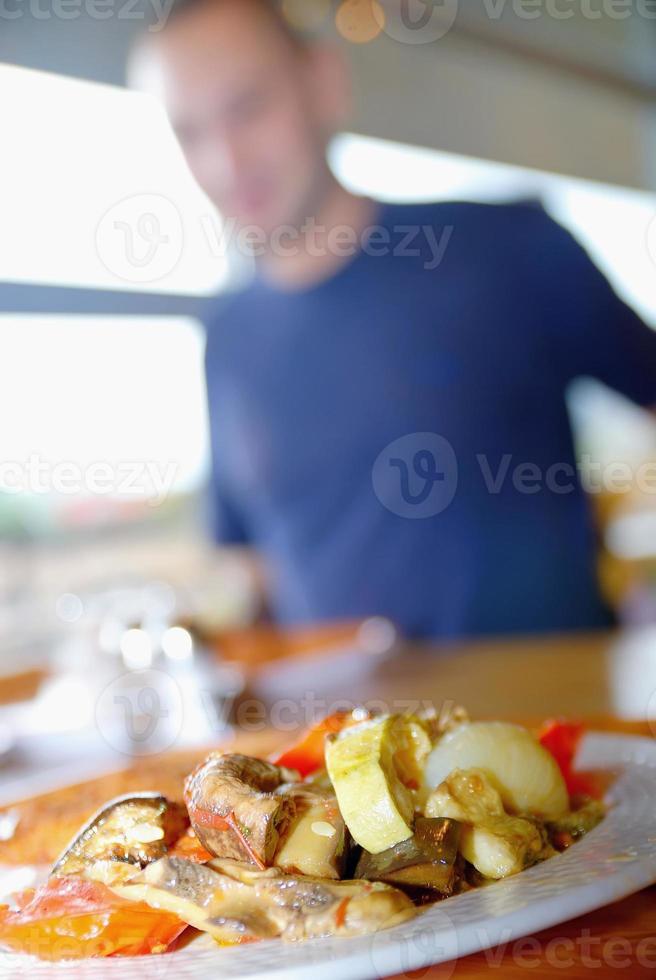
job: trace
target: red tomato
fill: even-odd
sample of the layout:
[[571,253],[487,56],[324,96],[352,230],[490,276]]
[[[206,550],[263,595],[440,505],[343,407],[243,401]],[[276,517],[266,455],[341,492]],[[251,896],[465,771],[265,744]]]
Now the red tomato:
[[6,906],[0,906],[0,947],[33,955],[45,960],[77,959],[94,957],[131,956],[164,952],[188,926],[173,914],[154,909],[142,902],[132,902],[117,896],[103,884],[74,876],[50,879],[36,890],[27,890],[16,897],[17,912]]
[[552,720],[545,723],[538,734],[539,741],[555,758],[560,768],[570,796],[580,794],[596,797],[600,795],[600,790],[595,781],[590,775],[575,772],[573,767],[576,754],[586,730],[584,724]]
[[190,827],[176,842],[169,852],[169,856],[183,858],[193,862],[202,864],[212,859],[213,855],[204,848],[193,830]]
[[336,712],[306,730],[300,740],[274,760],[275,765],[297,770],[303,778],[324,767],[325,762],[324,753],[324,742],[327,734],[338,732],[348,724],[352,718],[351,712]]

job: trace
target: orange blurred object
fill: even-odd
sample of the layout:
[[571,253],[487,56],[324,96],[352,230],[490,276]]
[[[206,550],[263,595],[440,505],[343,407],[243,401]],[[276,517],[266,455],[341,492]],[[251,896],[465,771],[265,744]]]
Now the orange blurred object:
[[350,723],[354,723],[352,712],[335,712],[307,730],[298,742],[285,751],[274,760],[276,765],[298,771],[303,778],[324,767],[325,761],[324,750],[326,735],[340,731]]
[[296,628],[283,630],[274,626],[261,626],[240,630],[226,631],[212,635],[201,635],[200,638],[226,661],[236,661],[247,673],[257,673],[260,668],[277,661],[310,658],[348,645],[359,646],[362,621],[357,621],[309,627]]
[[188,926],[171,913],[156,910],[143,903],[122,899],[101,883],[72,876],[50,879],[37,890],[29,889],[16,897],[17,911],[0,905],[0,946],[51,961],[96,957],[133,956],[165,952]]
[[184,835],[178,839],[169,852],[169,856],[183,858],[199,864],[205,863],[215,857],[203,847],[192,828],[188,828]]
[[580,723],[557,720],[549,720],[544,723],[538,734],[539,741],[555,758],[560,768],[570,796],[583,795],[599,798],[603,795],[603,787],[595,778],[595,773],[574,772],[574,761],[581,741],[588,727]]

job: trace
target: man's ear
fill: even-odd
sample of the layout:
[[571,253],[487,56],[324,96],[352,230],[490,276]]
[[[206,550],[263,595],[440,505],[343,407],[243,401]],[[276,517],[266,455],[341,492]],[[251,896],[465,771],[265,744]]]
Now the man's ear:
[[308,90],[311,93],[318,121],[331,133],[344,127],[351,115],[352,109],[352,93],[349,70],[342,50],[336,44],[317,42],[309,46],[306,52],[306,63]]

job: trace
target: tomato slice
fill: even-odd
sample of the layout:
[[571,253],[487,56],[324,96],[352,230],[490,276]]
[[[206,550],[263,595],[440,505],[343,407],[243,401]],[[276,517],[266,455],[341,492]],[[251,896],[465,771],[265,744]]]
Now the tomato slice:
[[32,955],[51,961],[97,957],[132,956],[165,952],[188,926],[172,913],[154,909],[142,902],[133,902],[119,897],[103,884],[74,876],[51,878],[41,887],[21,892],[15,899],[16,910],[7,906],[0,906],[0,947]]
[[338,732],[352,722],[352,714],[348,712],[336,712],[306,730],[300,740],[272,761],[277,765],[298,771],[303,778],[323,768],[325,764],[324,747],[326,735]]
[[203,847],[192,828],[188,828],[186,832],[175,843],[169,852],[169,856],[174,857],[178,857],[202,864],[212,859],[213,855]]
[[594,778],[588,774],[575,772],[573,767],[576,754],[582,739],[586,731],[586,727],[580,723],[568,722],[557,720],[551,720],[544,723],[538,734],[539,741],[555,758],[561,771],[570,795],[585,795],[599,798],[601,791]]

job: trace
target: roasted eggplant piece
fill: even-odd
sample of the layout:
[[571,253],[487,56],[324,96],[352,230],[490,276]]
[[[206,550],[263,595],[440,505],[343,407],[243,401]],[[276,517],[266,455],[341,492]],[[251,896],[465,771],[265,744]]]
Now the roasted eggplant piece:
[[253,864],[261,868],[271,865],[282,834],[294,816],[294,801],[290,795],[276,792],[285,784],[299,780],[297,773],[254,758],[236,754],[212,753],[188,778],[185,785],[185,799],[194,831],[204,847],[218,857],[231,858]]
[[413,904],[403,893],[380,882],[328,882],[306,877],[289,876],[274,868],[261,871],[238,862],[214,860],[207,865],[200,865],[176,857],[167,857],[149,866],[135,878],[114,890],[125,898],[146,902],[157,908],[172,912],[197,929],[207,932],[223,945],[276,937],[291,941],[334,935],[344,936],[368,934],[406,920],[414,914]]
[[355,877],[385,882],[391,885],[410,890],[412,894],[425,891],[437,893],[434,897],[446,897],[452,894],[457,882],[457,862],[460,833],[460,825],[457,821],[443,818],[416,818],[414,836],[376,855],[363,851],[356,868]]
[[183,833],[188,825],[188,818],[184,807],[156,793],[147,793],[120,797],[108,803],[91,818],[55,863],[51,873],[57,876],[78,874],[110,882],[137,872],[148,864],[161,858]]
[[294,812],[282,836],[273,861],[274,865],[289,874],[300,874],[320,878],[338,880],[344,875],[349,849],[350,836],[338,806],[336,797],[331,792],[322,790],[320,786],[301,785],[282,788],[283,792],[292,798],[294,805]]

